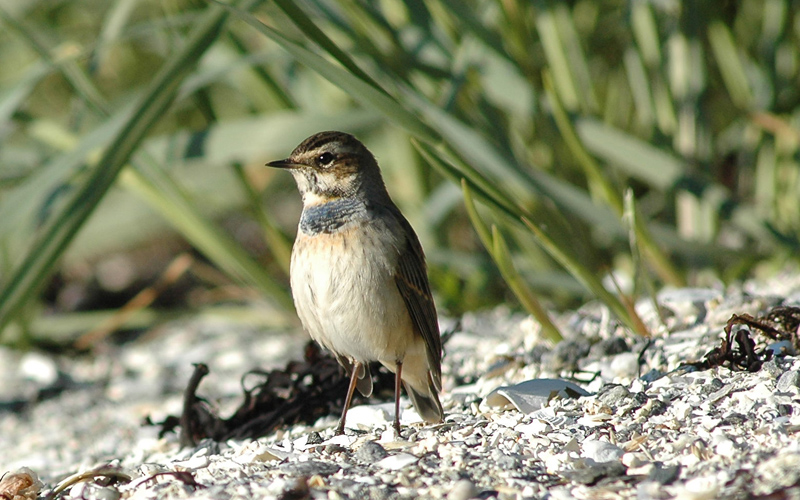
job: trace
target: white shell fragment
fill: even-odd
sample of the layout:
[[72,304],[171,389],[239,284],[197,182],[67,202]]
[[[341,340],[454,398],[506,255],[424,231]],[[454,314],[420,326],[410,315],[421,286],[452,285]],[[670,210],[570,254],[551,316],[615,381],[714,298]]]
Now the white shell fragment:
[[504,409],[512,407],[523,413],[531,413],[540,409],[547,405],[548,401],[554,397],[567,398],[575,398],[590,395],[587,391],[574,383],[558,379],[533,379],[511,386],[505,386],[499,387],[486,396],[485,401],[488,407]]
[[398,470],[417,462],[419,460],[416,456],[406,453],[398,453],[398,454],[389,456],[377,462],[375,465],[383,469],[392,470]]

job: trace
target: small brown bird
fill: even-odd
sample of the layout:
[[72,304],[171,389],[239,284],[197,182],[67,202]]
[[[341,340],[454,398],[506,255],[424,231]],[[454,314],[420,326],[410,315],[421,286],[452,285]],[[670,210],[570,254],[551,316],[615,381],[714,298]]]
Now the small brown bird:
[[303,209],[292,254],[290,274],[292,291],[298,315],[311,337],[334,354],[351,378],[337,433],[343,433],[348,409],[356,386],[365,397],[372,394],[372,381],[368,363],[376,360],[396,374],[394,427],[399,432],[399,404],[401,381],[421,417],[427,422],[441,422],[444,413],[437,394],[441,389],[441,365],[442,349],[436,311],[430,290],[423,251],[415,232],[388,195],[377,162],[369,150],[352,135],[331,131],[316,134],[303,141],[286,159],[270,162],[269,166],[288,169],[293,175],[303,199]]

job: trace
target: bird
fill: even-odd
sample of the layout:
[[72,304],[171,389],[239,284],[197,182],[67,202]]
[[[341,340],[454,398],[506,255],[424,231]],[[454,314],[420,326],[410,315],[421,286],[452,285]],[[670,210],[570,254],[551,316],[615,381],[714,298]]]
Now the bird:
[[394,429],[400,434],[400,396],[402,384],[423,421],[434,423],[443,421],[443,409],[438,395],[442,388],[441,362],[443,353],[435,305],[430,288],[423,249],[414,230],[389,196],[376,158],[354,135],[336,131],[326,131],[312,135],[300,143],[286,159],[269,162],[267,166],[288,170],[293,176],[302,198],[303,206],[291,255],[290,282],[295,308],[304,328],[315,341],[331,352],[351,378],[336,433],[344,434],[346,416],[356,387],[365,398],[372,394],[373,386],[369,363],[376,361],[395,374],[395,408]]

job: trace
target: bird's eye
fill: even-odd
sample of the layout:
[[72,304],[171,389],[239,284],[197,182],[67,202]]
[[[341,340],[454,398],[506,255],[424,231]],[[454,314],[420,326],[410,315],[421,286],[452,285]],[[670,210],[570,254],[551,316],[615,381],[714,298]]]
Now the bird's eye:
[[329,152],[324,152],[317,157],[318,164],[322,166],[324,166],[330,164],[334,159],[334,155]]

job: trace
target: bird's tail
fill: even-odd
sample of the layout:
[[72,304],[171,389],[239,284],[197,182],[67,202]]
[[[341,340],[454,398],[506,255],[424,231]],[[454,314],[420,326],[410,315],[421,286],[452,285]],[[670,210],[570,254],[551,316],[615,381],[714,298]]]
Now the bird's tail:
[[443,417],[443,409],[438,396],[437,392],[430,382],[426,394],[417,390],[408,383],[404,382],[404,386],[415,408],[424,421],[431,423],[437,423],[442,421]]

